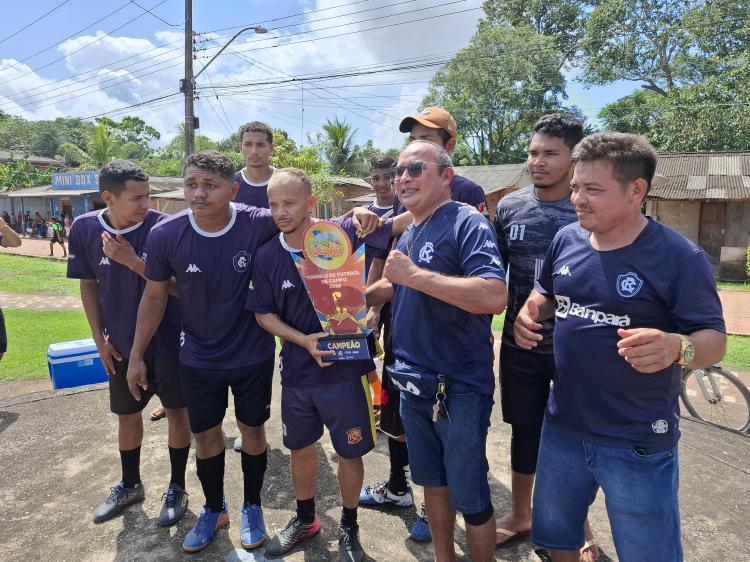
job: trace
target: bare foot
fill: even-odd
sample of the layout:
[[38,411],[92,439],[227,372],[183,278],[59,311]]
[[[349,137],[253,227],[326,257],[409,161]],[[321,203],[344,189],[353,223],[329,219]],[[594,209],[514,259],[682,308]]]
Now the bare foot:
[[587,518],[584,524],[584,531],[585,543],[583,547],[580,551],[580,562],[596,562],[599,558],[599,551],[594,538],[593,532]]
[[[528,534],[531,528],[531,520],[519,517],[512,513],[508,513],[495,520],[496,526],[496,546],[499,546],[520,536]],[[500,529],[502,529],[507,532],[501,532]]]
[[152,411],[151,415],[151,419],[152,421],[156,421],[165,417],[166,413],[163,406],[158,407]]

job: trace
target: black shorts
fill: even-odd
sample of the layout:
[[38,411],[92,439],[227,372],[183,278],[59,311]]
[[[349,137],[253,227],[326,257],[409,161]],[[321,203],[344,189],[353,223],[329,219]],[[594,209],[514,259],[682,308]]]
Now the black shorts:
[[536,353],[503,343],[500,352],[500,377],[501,401],[503,420],[508,424],[528,425],[537,424],[541,425],[550,390],[550,386],[555,372],[555,363],[553,354]]
[[165,408],[173,409],[182,408],[185,404],[180,383],[178,357],[170,357],[154,358],[146,359],[148,390],[141,389],[141,400],[137,402],[129,390],[126,378],[128,366],[128,360],[114,361],[115,369],[115,374],[109,377],[110,412],[120,415],[134,414],[142,411],[155,393],[158,396]]
[[[387,435],[391,437],[397,438],[405,434],[405,430],[400,413],[400,391],[392,382],[389,375],[385,372],[382,378],[382,385],[380,415],[380,430]],[[384,365],[388,366],[393,364],[395,360],[393,353],[392,337],[391,332],[391,317],[390,310],[388,310],[383,329],[384,351]]]
[[3,312],[0,307],[0,353],[5,353],[7,350],[7,334],[5,324],[5,320]]
[[258,427],[264,424],[270,417],[274,360],[273,356],[268,359],[249,366],[230,369],[202,369],[180,364],[181,381],[187,407],[191,431],[197,433],[206,431],[218,425],[223,421],[228,404],[228,391],[231,387],[234,398],[235,414],[238,421],[250,427]]

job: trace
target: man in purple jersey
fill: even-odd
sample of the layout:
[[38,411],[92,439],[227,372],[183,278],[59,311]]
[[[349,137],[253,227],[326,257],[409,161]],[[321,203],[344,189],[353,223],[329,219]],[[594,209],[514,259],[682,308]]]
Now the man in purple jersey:
[[145,350],[145,375],[149,388],[137,400],[129,393],[126,377],[129,362],[128,357],[135,332],[137,309],[145,286],[144,273],[146,240],[150,230],[167,216],[149,209],[149,176],[131,161],[115,160],[100,170],[99,189],[107,208],[79,216],[72,225],[67,277],[80,279],[81,298],[94,341],[109,377],[110,410],[118,416],[118,439],[122,468],[122,479],[112,490],[110,496],[94,513],[94,522],[103,522],[113,517],[128,505],[144,499],[144,487],[141,481],[139,466],[143,429],[142,410],[154,394],[158,395],[167,411],[169,452],[172,474],[158,523],[162,526],[172,525],[184,515],[187,505],[185,489],[185,472],[190,444],[190,434],[184,400],[178,376],[179,318],[175,302],[170,302],[151,346]]
[[273,130],[265,123],[255,121],[243,125],[240,129],[240,151],[245,159],[245,167],[234,175],[234,179],[239,185],[239,190],[234,199],[235,202],[262,208],[268,208],[267,184],[276,169],[269,164],[270,159],[274,152],[273,137]]
[[[279,231],[269,211],[232,202],[240,186],[234,180],[233,164],[226,156],[214,151],[204,151],[187,157],[185,165],[184,188],[188,209],[171,217],[152,230],[147,243],[146,286],[140,307],[128,374],[129,387],[136,398],[147,385],[142,356],[161,318],[170,278],[174,277],[179,291],[182,326],[180,358],[180,373],[191,428],[196,437],[197,472],[206,498],[206,503],[193,530],[186,537],[182,546],[186,552],[195,552],[210,544],[216,530],[229,523],[228,506],[224,498],[224,444],[222,428],[230,387],[235,399],[235,413],[242,437],[242,463],[244,490],[240,536],[243,548],[255,548],[265,544],[267,537],[261,502],[261,491],[267,463],[267,445],[264,424],[270,415],[274,349],[274,338],[258,326],[253,315],[244,310],[244,306],[251,279],[251,264],[257,249]],[[362,209],[360,215],[371,215],[377,223],[377,217]]]
[[[17,247],[21,245],[21,239],[15,231],[0,217],[0,246],[7,247]],[[7,350],[7,336],[2,309],[0,307],[0,360]]]
[[[333,352],[318,350],[318,340],[325,335],[291,254],[301,254],[303,232],[315,221],[310,217],[317,203],[308,177],[300,170],[289,168],[276,171],[268,189],[271,212],[282,234],[270,241],[259,250],[253,265],[253,285],[248,295],[247,308],[254,311],[261,326],[284,341],[280,357],[284,443],[291,451],[291,469],[297,503],[297,515],[266,547],[266,554],[279,556],[289,551],[301,541],[317,534],[321,525],[315,511],[315,485],[317,474],[317,459],[314,445],[321,437],[326,425],[338,456],[339,478],[343,507],[340,525],[339,561],[361,561],[364,555],[358,536],[357,511],[358,494],[363,480],[362,456],[373,448],[376,439],[374,422],[366,376],[366,361],[325,362],[325,357]],[[388,248],[392,232],[390,220],[381,230],[361,240],[357,239],[350,218],[334,220],[348,233],[354,249],[363,242],[371,247]]]

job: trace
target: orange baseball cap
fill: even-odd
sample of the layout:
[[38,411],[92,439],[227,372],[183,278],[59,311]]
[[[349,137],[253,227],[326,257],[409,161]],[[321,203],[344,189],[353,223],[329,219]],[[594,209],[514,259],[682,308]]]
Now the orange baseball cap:
[[415,122],[430,128],[445,130],[452,138],[456,138],[457,134],[457,129],[455,121],[449,112],[441,108],[435,107],[428,107],[418,115],[404,118],[401,122],[399,128],[400,132],[407,133],[411,131]]

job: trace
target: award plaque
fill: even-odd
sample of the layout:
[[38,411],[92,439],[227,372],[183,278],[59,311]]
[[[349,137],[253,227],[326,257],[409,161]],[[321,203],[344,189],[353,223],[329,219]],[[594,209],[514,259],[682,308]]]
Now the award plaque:
[[326,221],[319,221],[312,224],[303,234],[304,258],[296,254],[292,255],[323,329],[328,334],[319,341],[319,349],[336,351],[334,355],[324,358],[326,362],[370,359],[367,338],[370,332],[366,327],[365,272],[365,244],[361,244],[353,253],[350,239],[346,232],[337,225]]

